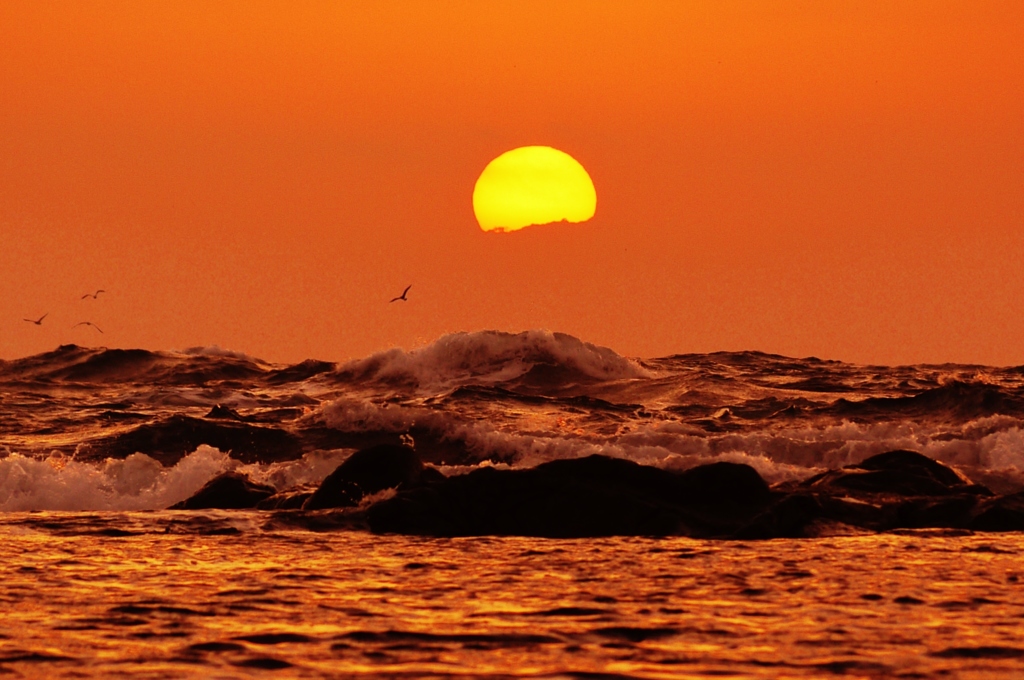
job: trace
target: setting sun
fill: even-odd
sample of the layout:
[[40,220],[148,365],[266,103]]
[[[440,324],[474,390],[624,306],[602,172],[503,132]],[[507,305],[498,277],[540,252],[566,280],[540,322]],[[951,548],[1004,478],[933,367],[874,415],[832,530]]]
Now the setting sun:
[[528,146],[511,150],[498,156],[486,166],[476,183],[473,195],[473,209],[481,228],[485,231],[515,231],[525,227],[562,221],[583,222],[593,217],[596,207],[596,193],[592,180],[582,165],[568,154],[548,146]]
[[1024,678],[1024,275],[1024,88],[1024,0],[476,1],[0,0],[0,566],[0,675],[43,678],[376,677],[668,676]]

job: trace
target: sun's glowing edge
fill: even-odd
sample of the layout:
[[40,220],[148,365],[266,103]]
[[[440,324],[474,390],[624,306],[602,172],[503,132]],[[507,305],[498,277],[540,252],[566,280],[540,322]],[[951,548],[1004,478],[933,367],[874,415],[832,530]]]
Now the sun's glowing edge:
[[474,213],[482,230],[500,232],[516,231],[529,226],[563,223],[580,223],[591,219],[596,212],[596,190],[592,180],[583,166],[570,155],[551,147],[541,146],[527,146],[511,150],[500,155],[486,166],[477,181],[473,193]]

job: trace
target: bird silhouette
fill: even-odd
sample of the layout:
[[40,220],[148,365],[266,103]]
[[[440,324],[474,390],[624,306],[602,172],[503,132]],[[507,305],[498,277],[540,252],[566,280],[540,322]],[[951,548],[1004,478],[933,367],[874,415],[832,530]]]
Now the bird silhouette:
[[100,328],[91,322],[87,321],[82,321],[84,322],[79,322],[73,325],[71,328],[74,328],[78,326],[85,325],[90,326],[94,328],[102,334],[104,332]]
[[97,299],[100,294],[107,291],[100,289],[93,293],[88,293],[82,296],[81,299],[84,300],[88,298]]
[[411,287],[411,285],[407,286],[401,295],[390,300],[389,302],[393,302],[401,300],[403,301],[407,301],[406,295]]
[[46,313],[38,319],[37,320],[27,319],[28,318],[23,319],[24,321],[35,324],[36,325],[41,325],[44,318],[45,319],[47,315],[48,317],[48,313]]

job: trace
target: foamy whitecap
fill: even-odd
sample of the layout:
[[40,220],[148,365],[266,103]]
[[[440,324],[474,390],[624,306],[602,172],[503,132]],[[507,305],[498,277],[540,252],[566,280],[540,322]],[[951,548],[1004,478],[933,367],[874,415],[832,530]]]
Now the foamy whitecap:
[[[827,424],[808,424],[751,431],[710,434],[685,423],[669,420],[655,420],[632,424],[628,430],[602,436],[586,430],[575,432],[551,427],[552,416],[520,413],[512,420],[463,418],[458,412],[345,398],[325,406],[319,413],[326,425],[348,432],[375,432],[406,433],[416,429],[429,431],[435,439],[457,444],[470,458],[481,463],[529,467],[552,460],[599,454],[627,459],[642,464],[679,470],[719,460],[748,463],[771,483],[805,478],[823,470],[855,464],[873,455],[897,449],[917,451],[953,466],[998,471],[1024,470],[1024,433],[1018,419],[998,415],[963,423],[961,436],[951,436],[948,425],[926,426],[907,420],[858,423],[846,420]],[[450,473],[473,469],[471,465],[445,466]]]
[[148,455],[137,453],[120,460],[110,459],[98,464],[82,462],[60,455],[40,459],[14,454],[0,460],[0,511],[131,511],[164,509],[191,496],[213,477],[229,470],[237,470],[260,482],[282,489],[309,483],[320,483],[351,451],[314,452],[297,460],[265,465],[243,465],[218,449],[203,445],[171,467],[164,467]]
[[396,433],[404,433],[419,423],[425,423],[431,414],[427,409],[406,407],[384,404],[377,404],[369,400],[353,398],[339,398],[320,409],[319,416],[329,427],[348,432],[359,432],[378,431]]
[[[319,481],[353,449],[378,442],[414,441],[423,459],[453,474],[484,464],[526,467],[552,460],[601,454],[677,470],[719,460],[749,463],[769,481],[784,481],[859,462],[873,454],[907,448],[953,465],[988,484],[1024,475],[1024,369],[951,365],[878,367],[746,352],[677,355],[638,362],[569,335],[535,330],[518,333],[487,331],[449,334],[417,350],[391,349],[338,367],[322,361],[280,367],[217,347],[165,352],[62,346],[53,351],[0,364],[0,392],[6,416],[0,428],[0,509],[159,509],[186,498],[215,474],[234,468],[278,488]],[[79,458],[46,457],[54,451],[78,452]]]
[[531,330],[516,334],[493,331],[464,332],[445,335],[427,346],[409,351],[395,348],[344,364],[338,370],[339,376],[397,384],[403,384],[422,389],[441,390],[464,384],[496,384],[522,377],[538,365],[561,367],[591,380],[618,380],[644,376],[648,373],[636,362],[619,355],[610,349],[584,342],[570,335],[542,330]]
[[188,497],[214,476],[228,469],[233,463],[227,454],[208,446],[201,446],[194,452],[184,457],[173,467],[165,468],[145,454],[134,454],[122,460],[109,460],[97,465],[56,456],[45,459],[35,459],[15,454],[0,460],[0,510],[11,511],[42,510],[139,510],[162,509]]

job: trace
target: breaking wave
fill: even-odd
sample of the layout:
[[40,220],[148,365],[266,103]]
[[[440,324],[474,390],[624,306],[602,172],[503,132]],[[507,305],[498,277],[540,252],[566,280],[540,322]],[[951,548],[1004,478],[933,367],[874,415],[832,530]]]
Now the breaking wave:
[[533,330],[519,333],[484,331],[449,334],[415,350],[392,349],[342,364],[311,360],[292,365],[273,365],[242,353],[212,347],[173,351],[63,347],[39,355],[0,362],[0,510],[55,509],[132,510],[163,508],[187,497],[217,473],[237,469],[278,488],[320,478],[351,451],[379,444],[413,444],[422,461],[452,475],[482,466],[528,467],[553,460],[602,454],[677,471],[716,460],[749,463],[770,482],[786,482],[857,462],[895,448],[917,451],[951,465],[992,488],[1024,488],[1024,369],[966,365],[868,366],[750,352],[719,352],[637,360],[562,333]]
[[145,454],[135,453],[123,459],[108,459],[100,463],[81,462],[56,453],[46,458],[34,458],[13,454],[0,460],[0,511],[122,511],[161,510],[189,497],[215,476],[228,471],[240,471],[253,479],[280,489],[322,481],[348,454],[341,452],[310,454],[299,460],[265,465],[257,464],[243,465],[228,454],[208,446],[200,446],[197,450],[185,456],[174,465],[166,467]]
[[409,351],[395,348],[341,366],[337,371],[338,378],[362,382],[372,381],[394,386],[405,386],[423,390],[445,390],[461,385],[490,385],[512,382],[540,387],[572,383],[618,380],[643,377],[648,373],[636,362],[621,356],[609,349],[584,342],[570,335],[540,330],[532,330],[516,334],[494,331],[464,332],[447,335],[422,348]]
[[491,421],[470,420],[452,412],[423,407],[376,403],[344,397],[325,406],[319,415],[328,426],[347,432],[385,432],[445,442],[453,465],[439,459],[443,470],[453,474],[481,464],[529,467],[552,460],[602,454],[669,469],[681,470],[718,460],[750,464],[771,483],[805,478],[821,471],[858,463],[873,455],[897,449],[912,450],[975,473],[1009,473],[1016,481],[1024,469],[1024,421],[1009,416],[986,416],[958,426],[923,427],[918,423],[902,420],[862,423],[843,420],[833,424],[807,424],[762,430],[710,434],[678,421],[663,420],[632,425],[603,437],[568,424],[563,418],[551,417],[545,427],[526,431]]

